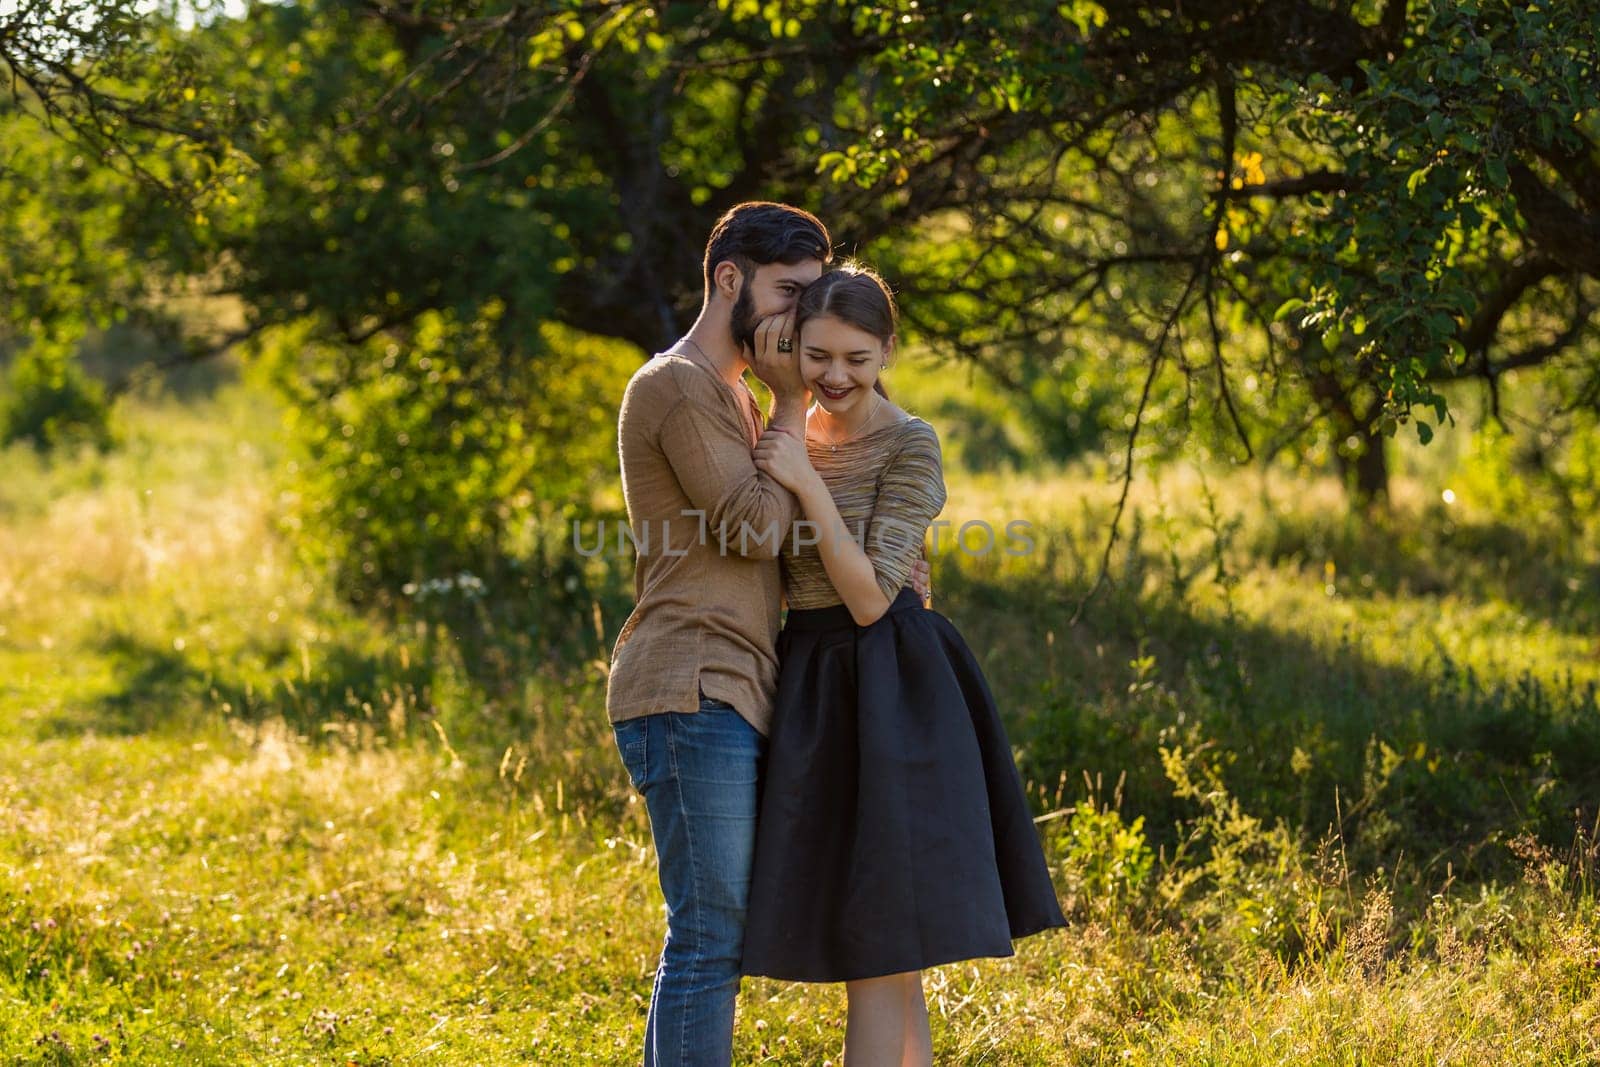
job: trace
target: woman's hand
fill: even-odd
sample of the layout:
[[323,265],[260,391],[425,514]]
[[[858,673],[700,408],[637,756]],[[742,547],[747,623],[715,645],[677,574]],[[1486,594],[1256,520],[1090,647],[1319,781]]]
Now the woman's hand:
[[803,441],[790,431],[770,427],[763,434],[755,447],[753,456],[757,469],[766,474],[797,495],[810,486],[818,476],[812,466]]

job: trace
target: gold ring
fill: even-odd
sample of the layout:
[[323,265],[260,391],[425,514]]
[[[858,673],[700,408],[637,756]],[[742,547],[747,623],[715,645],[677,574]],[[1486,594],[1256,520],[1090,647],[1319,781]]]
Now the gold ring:
[[793,351],[793,344],[791,338],[784,337],[780,337],[777,342],[777,351],[785,353],[789,353]]

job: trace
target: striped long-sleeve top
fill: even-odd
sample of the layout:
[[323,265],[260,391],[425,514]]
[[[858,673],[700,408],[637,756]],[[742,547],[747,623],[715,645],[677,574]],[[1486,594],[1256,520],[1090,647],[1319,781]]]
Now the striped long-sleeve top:
[[[880,588],[891,602],[906,583],[916,559],[920,558],[928,528],[946,502],[939,440],[932,426],[920,418],[911,417],[838,444],[836,450],[822,439],[808,436],[807,451],[813,465],[828,488],[848,532],[860,544],[873,563]],[[782,558],[784,590],[790,608],[809,609],[842,603],[825,570],[812,533],[808,533],[801,520],[785,541]]]

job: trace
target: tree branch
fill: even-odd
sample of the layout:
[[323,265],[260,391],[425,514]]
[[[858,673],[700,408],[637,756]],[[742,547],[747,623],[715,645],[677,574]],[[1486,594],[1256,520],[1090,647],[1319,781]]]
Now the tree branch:
[[1391,51],[1399,51],[1405,30],[1408,7],[1408,0],[1387,0],[1380,18],[1379,28],[1383,41]]
[[239,344],[261,333],[270,323],[262,321],[230,332],[211,344],[187,346],[177,354],[166,358],[149,362],[135,368],[122,378],[106,387],[108,399],[113,399],[127,392],[137,381],[149,374],[162,372],[196,364],[219,357]]
[[1548,278],[1563,273],[1562,266],[1553,259],[1537,255],[1510,267],[1501,277],[1500,284],[1480,301],[1478,312],[1458,338],[1468,353],[1477,354],[1485,352],[1498,333],[1500,325],[1506,314],[1528,290]]
[[1584,214],[1547,186],[1531,168],[1515,161],[1508,169],[1512,190],[1519,211],[1527,225],[1528,235],[1541,252],[1573,270],[1600,278],[1600,219]]
[[1068,626],[1075,625],[1089,602],[1109,580],[1111,554],[1117,541],[1133,478],[1135,446],[1155,381],[1164,360],[1167,341],[1187,305],[1189,297],[1206,269],[1202,264],[1191,272],[1187,283],[1164,322],[1161,331],[1152,346],[1150,362],[1127,441],[1121,490],[1102,557],[1099,573],[1094,584],[1079,601],[1068,621]]
[[1312,172],[1299,177],[1254,184],[1246,184],[1236,189],[1230,187],[1221,193],[1226,199],[1241,200],[1261,196],[1283,199],[1318,193],[1345,192],[1356,189],[1360,183],[1351,175],[1325,170]]

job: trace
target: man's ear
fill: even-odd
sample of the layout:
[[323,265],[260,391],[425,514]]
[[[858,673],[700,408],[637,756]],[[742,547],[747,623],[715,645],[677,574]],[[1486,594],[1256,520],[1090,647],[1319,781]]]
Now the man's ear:
[[742,272],[736,264],[729,260],[723,260],[714,267],[713,276],[714,283],[718,292],[731,302],[737,297],[742,277]]

